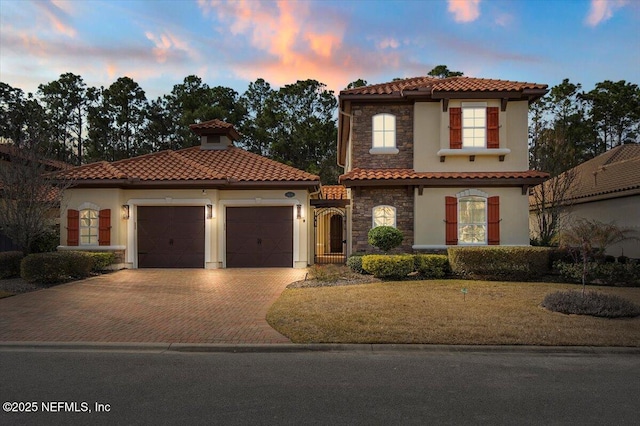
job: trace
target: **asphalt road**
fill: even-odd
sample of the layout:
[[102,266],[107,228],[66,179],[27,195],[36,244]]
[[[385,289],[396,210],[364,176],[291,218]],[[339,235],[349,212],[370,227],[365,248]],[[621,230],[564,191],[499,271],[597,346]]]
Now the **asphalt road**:
[[506,352],[408,351],[363,351],[264,353],[184,353],[168,351],[27,350],[0,348],[0,400],[3,404],[0,420],[1,425],[110,424],[324,424],[329,425],[422,424],[497,424],[524,425],[528,424],[637,425],[640,417],[640,358],[639,354]]

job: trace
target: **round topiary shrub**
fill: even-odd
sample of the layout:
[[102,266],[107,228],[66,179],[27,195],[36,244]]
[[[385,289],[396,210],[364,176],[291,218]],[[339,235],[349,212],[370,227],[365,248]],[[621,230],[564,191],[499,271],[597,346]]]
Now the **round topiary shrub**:
[[640,315],[640,307],[628,300],[617,296],[594,291],[590,291],[583,293],[580,291],[560,291],[546,295],[541,305],[549,310],[566,314],[590,315],[592,316],[610,318],[633,317]]
[[368,233],[368,243],[375,247],[376,247],[385,252],[387,252],[392,249],[399,246],[402,242],[404,237],[401,231],[394,227],[390,226],[379,226],[371,229]]

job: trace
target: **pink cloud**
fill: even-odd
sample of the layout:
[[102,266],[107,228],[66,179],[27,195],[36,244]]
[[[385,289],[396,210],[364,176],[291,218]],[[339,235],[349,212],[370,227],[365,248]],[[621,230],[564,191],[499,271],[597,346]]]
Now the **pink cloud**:
[[480,0],[448,0],[448,11],[452,13],[456,22],[461,22],[465,23],[474,21],[479,18],[480,14],[479,7]]
[[65,2],[50,0],[52,1],[38,1],[34,2],[35,6],[39,9],[42,14],[47,18],[55,32],[65,35],[72,38],[76,36],[76,29],[72,26],[70,17],[71,9],[70,3],[65,3]]
[[589,12],[585,20],[585,23],[590,26],[594,27],[611,18],[616,10],[623,7],[629,3],[627,0],[591,0]]
[[400,44],[397,39],[391,38],[385,38],[378,43],[378,47],[381,49],[385,49],[390,48],[394,49],[399,48]]
[[171,32],[165,30],[160,34],[155,34],[150,31],[144,32],[147,39],[153,42],[155,46],[152,51],[158,63],[165,63],[169,57],[183,52],[192,57],[197,56],[195,52],[190,48],[189,43],[179,37]]

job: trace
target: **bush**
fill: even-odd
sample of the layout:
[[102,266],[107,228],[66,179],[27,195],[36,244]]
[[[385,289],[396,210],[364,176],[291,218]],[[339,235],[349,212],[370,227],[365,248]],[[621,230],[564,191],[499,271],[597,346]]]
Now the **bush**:
[[[624,263],[605,263],[589,262],[587,265],[587,272],[586,283],[622,286],[640,286],[640,263],[629,260]],[[554,268],[558,271],[563,279],[568,282],[582,283],[583,263],[570,263],[559,261],[554,264]]]
[[425,254],[419,254],[414,256],[415,269],[423,278],[442,278],[446,276],[450,269],[447,255]]
[[59,227],[56,227],[41,235],[35,240],[31,243],[30,248],[30,253],[35,253],[52,252],[56,251],[56,249],[60,242]]
[[405,278],[410,273],[414,270],[414,255],[367,255],[362,257],[362,265],[363,269],[378,278],[397,279]]
[[92,272],[99,272],[107,270],[107,268],[115,262],[115,254],[112,252],[85,252],[85,254],[93,258],[94,264],[92,268]]
[[24,256],[21,251],[9,251],[7,252],[0,252],[0,279],[12,277],[19,276],[20,272],[20,263]]
[[549,272],[549,257],[550,249],[541,247],[452,247],[447,250],[451,271],[459,276],[514,280],[526,280],[541,276]]
[[94,266],[94,258],[89,253],[81,252],[73,252],[55,252],[32,254],[25,257],[21,263],[21,276],[25,281],[43,284],[50,284],[62,282],[71,279],[77,279],[89,276]]
[[326,282],[336,282],[345,275],[345,268],[346,267],[332,264],[324,265],[314,264],[311,268],[311,274],[313,278],[319,281]]
[[363,270],[362,263],[362,259],[363,255],[359,255],[355,254],[350,256],[347,260],[346,264],[353,272],[361,274],[365,274],[367,272]]
[[546,296],[542,302],[542,306],[552,311],[567,314],[589,315],[599,317],[611,318],[630,317],[634,317],[640,315],[640,306],[618,296],[605,294],[601,292],[589,291],[583,295],[581,291],[559,291]]
[[404,237],[401,231],[394,227],[390,226],[379,226],[371,229],[368,233],[368,243],[375,247],[376,247],[385,252],[399,246],[402,242]]

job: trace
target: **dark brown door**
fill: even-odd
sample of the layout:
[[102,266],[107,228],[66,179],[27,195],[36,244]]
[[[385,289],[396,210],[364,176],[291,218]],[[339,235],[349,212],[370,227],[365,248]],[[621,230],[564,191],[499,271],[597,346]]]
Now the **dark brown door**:
[[293,267],[293,213],[291,207],[227,207],[226,212],[226,267]]
[[138,254],[138,268],[204,268],[204,208],[200,206],[163,206],[159,207],[139,206],[137,210]]
[[330,253],[342,253],[343,249],[343,217],[336,214],[330,217]]

